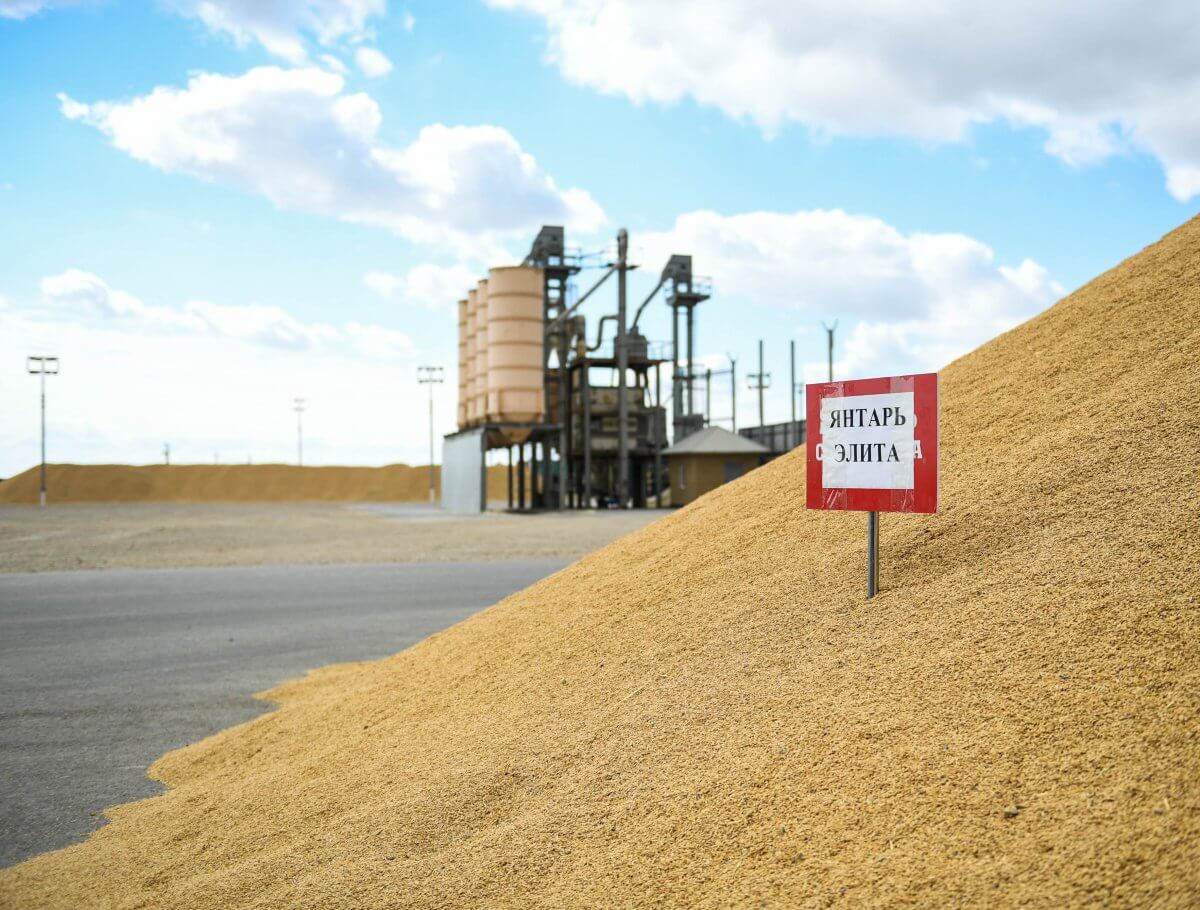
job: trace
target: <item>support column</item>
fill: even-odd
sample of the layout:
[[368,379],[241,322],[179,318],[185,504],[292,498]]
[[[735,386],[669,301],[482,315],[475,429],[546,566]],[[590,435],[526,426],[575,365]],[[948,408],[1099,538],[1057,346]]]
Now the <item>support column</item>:
[[559,492],[558,509],[562,512],[567,506],[567,501],[572,492],[569,430],[572,414],[571,391],[571,376],[567,364],[569,345],[567,332],[564,326],[560,348],[560,371],[561,375],[560,388],[561,403],[560,407],[559,458]]
[[629,500],[630,490],[630,473],[627,425],[629,410],[627,383],[628,359],[626,299],[627,253],[628,235],[623,227],[618,233],[618,300],[616,354],[618,381],[618,458],[617,494],[620,508],[626,508]]
[[518,470],[518,509],[525,510],[526,473],[525,442],[518,444],[518,455],[519,459]]
[[[560,324],[558,353],[559,367],[559,405],[557,417],[560,424],[558,453],[559,457],[559,470],[557,486],[557,508],[560,512],[565,508],[570,484],[570,475],[568,453],[568,434],[570,402],[569,397],[570,380],[567,365],[569,343],[567,320]],[[565,312],[565,283],[560,286],[560,300],[559,313]]]
[[661,407],[661,364],[655,364],[655,416],[654,439],[654,485],[656,508],[662,508],[662,439],[664,427],[662,425],[664,417]]
[[530,446],[531,462],[530,491],[530,505],[531,509],[535,509],[544,504],[539,501],[539,461],[538,442],[535,436],[531,436]]
[[582,450],[582,462],[583,508],[591,509],[592,505],[592,475],[591,402],[589,369],[586,356],[580,366],[580,385],[582,401],[582,431],[581,436]]
[[694,306],[689,304],[686,308],[687,350],[687,375],[686,379],[687,397],[687,412],[689,416],[695,412],[694,403],[694,381],[695,377],[694,362]]
[[680,379],[679,334],[679,311],[677,306],[672,303],[672,368],[671,385],[672,407],[672,432],[673,440],[678,441],[680,434],[680,423],[682,408],[682,392]]

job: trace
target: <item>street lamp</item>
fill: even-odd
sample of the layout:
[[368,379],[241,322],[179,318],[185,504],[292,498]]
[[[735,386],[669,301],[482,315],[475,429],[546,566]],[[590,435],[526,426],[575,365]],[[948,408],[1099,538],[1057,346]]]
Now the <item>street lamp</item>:
[[828,372],[828,382],[833,382],[834,376],[834,334],[838,325],[838,320],[834,320],[832,326],[821,323],[826,332],[827,336]]
[[40,380],[41,423],[41,460],[40,483],[40,505],[43,509],[46,505],[46,431],[45,427],[46,403],[46,395],[45,376],[50,375],[57,375],[59,371],[59,358],[55,356],[40,355],[27,357],[27,372],[38,375]]
[[435,488],[436,484],[434,460],[434,409],[433,386],[444,382],[443,374],[445,370],[440,366],[418,366],[418,383],[429,385],[429,496],[431,504],[436,501]]
[[305,409],[305,399],[301,398],[294,398],[293,403],[293,408],[297,416],[297,461],[299,466],[303,466],[303,447],[302,424],[302,415]]

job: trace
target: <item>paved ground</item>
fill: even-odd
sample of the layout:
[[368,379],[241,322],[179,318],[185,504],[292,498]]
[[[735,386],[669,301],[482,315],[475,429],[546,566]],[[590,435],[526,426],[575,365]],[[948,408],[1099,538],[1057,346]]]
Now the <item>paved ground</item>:
[[567,564],[567,558],[495,562],[51,572],[0,575],[0,867],[82,838],[101,821],[96,814],[108,806],[154,794],[158,788],[143,772],[157,756],[261,713],[268,706],[250,696],[281,681],[329,663],[381,657],[401,649]]
[[469,517],[450,515],[422,503],[350,504],[333,503],[221,504],[55,504],[42,511],[35,506],[0,506],[0,573],[111,568],[115,569],[202,566],[462,561],[553,557],[576,558],[664,514],[655,510],[574,512],[517,515],[495,512]]

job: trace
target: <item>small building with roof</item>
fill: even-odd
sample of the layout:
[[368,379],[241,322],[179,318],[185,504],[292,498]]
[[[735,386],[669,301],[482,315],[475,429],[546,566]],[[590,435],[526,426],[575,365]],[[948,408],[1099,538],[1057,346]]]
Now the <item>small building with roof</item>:
[[684,505],[715,488],[739,477],[762,464],[771,454],[768,448],[758,443],[719,427],[711,426],[691,434],[664,451],[667,460],[670,491],[672,505]]

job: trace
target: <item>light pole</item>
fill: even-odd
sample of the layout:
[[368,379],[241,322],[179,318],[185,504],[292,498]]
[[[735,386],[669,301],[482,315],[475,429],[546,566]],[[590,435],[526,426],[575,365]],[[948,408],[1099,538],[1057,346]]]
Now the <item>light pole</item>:
[[828,373],[828,381],[833,383],[834,373],[833,367],[834,349],[834,335],[839,321],[835,320],[831,326],[821,323],[827,334]]
[[302,423],[302,415],[305,409],[305,399],[301,398],[294,398],[293,403],[293,408],[297,416],[297,461],[299,466],[303,466],[303,446]]
[[39,375],[40,385],[41,432],[40,503],[40,507],[45,508],[47,497],[46,468],[46,395],[45,376],[50,375],[57,375],[59,371],[59,358],[55,356],[40,355],[27,357],[27,371],[31,374]]
[[440,366],[418,366],[418,383],[429,385],[429,499],[432,504],[436,499],[435,490],[436,486],[434,436],[434,405],[433,386],[444,382],[444,369]]

